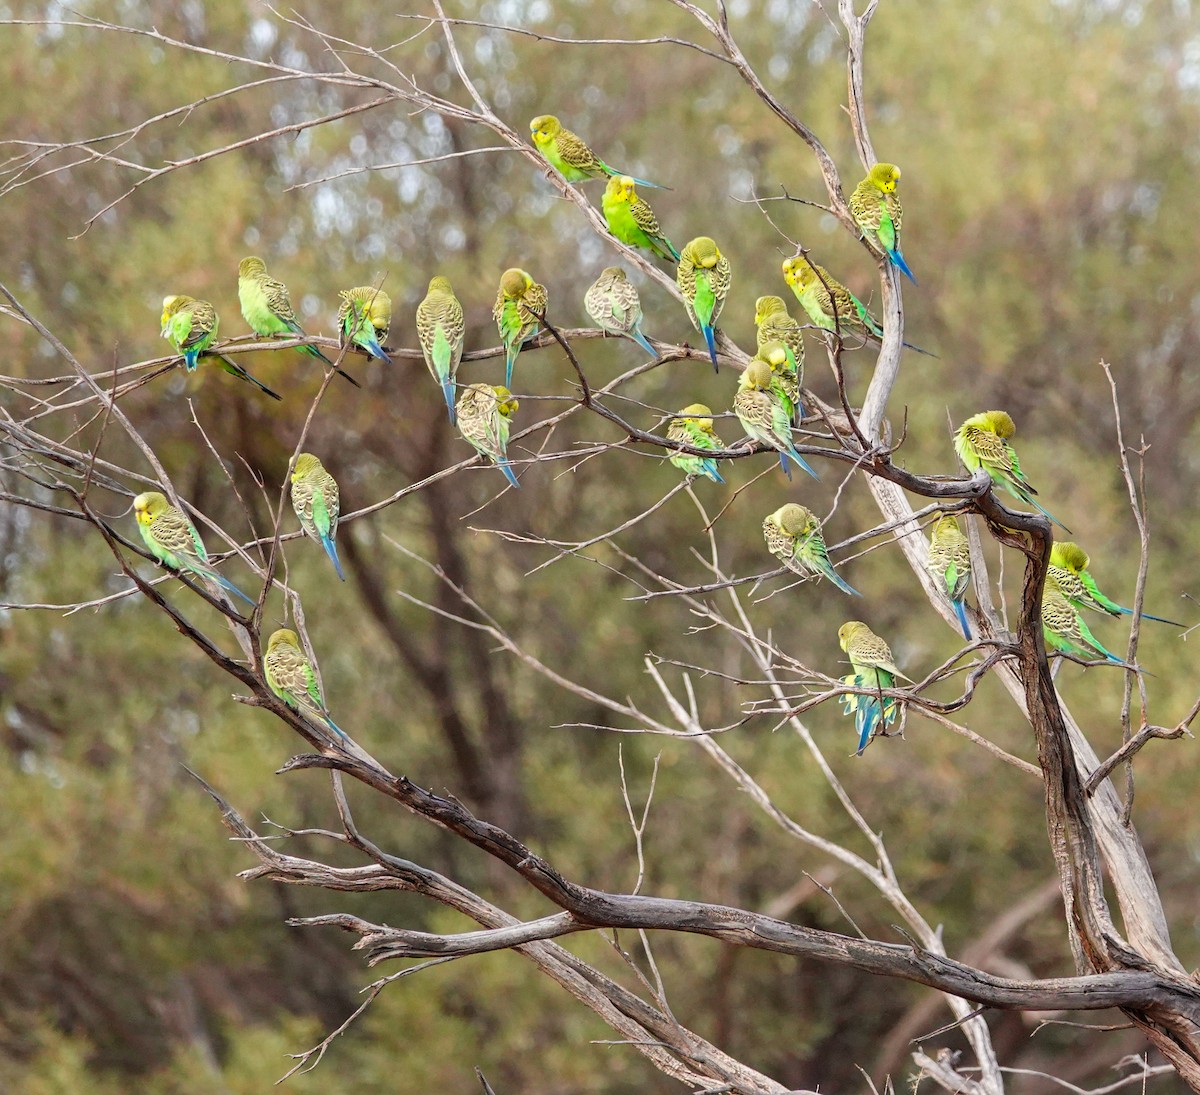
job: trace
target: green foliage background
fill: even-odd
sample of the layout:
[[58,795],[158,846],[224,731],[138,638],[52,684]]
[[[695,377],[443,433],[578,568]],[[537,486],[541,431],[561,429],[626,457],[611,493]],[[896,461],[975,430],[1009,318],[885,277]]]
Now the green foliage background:
[[[889,413],[910,468],[954,473],[947,423],[992,406],[1015,415],[1022,463],[1052,509],[1072,527],[1109,594],[1130,604],[1139,548],[1119,469],[1104,358],[1114,366],[1129,440],[1147,439],[1146,484],[1155,545],[1146,604],[1164,615],[1193,620],[1198,457],[1200,278],[1195,232],[1200,37],[1189,2],[884,0],[868,35],[867,82],[875,149],[904,168],[905,252],[922,285],[904,290],[908,337],[941,358],[906,357]],[[244,812],[295,827],[337,825],[320,776],[271,777],[297,744],[268,714],[230,702],[230,685],[147,604],[129,598],[86,612],[0,610],[0,1090],[259,1093],[357,1004],[367,973],[345,937],[283,927],[284,917],[345,909],[387,923],[461,931],[458,919],[410,898],[312,894],[236,880],[250,861],[179,766],[193,766]],[[391,547],[394,540],[453,568],[529,651],[569,678],[658,711],[643,653],[746,673],[745,655],[668,602],[630,603],[629,565],[603,547],[528,575],[552,550],[504,542],[489,529],[578,541],[642,511],[678,480],[658,454],[621,448],[584,463],[540,463],[497,503],[498,474],[474,469],[342,529],[352,579],[342,588],[313,544],[288,545],[333,712],[385,764],[505,825],[580,882],[627,890],[637,877],[616,764],[620,744],[636,790],[661,752],[643,891],[775,910],[801,923],[849,929],[804,871],[826,880],[866,933],[896,939],[890,912],[859,882],[783,836],[687,743],[576,728],[613,719],[487,646],[483,662],[461,633],[391,591],[445,603],[428,571]],[[396,312],[391,344],[416,345],[411,314],[433,272],[450,275],[468,312],[468,349],[496,344],[489,311],[501,269],[520,264],[549,286],[553,319],[582,326],[582,292],[613,254],[524,159],[508,151],[288,188],[346,171],[492,145],[492,137],[395,106],[253,145],[150,182],[78,233],[136,177],[103,161],[32,179],[0,197],[1,278],[95,371],[164,353],[156,322],[164,294],[182,291],[216,303],[227,335],[243,332],[234,290],[238,258],[256,252],[288,283],[308,329],[330,333],[337,290],[385,274]],[[735,285],[721,327],[742,346],[753,345],[753,298],[785,291],[778,264],[790,249],[748,199],[753,193],[824,198],[814,161],[726,67],[678,46],[570,47],[466,27],[459,40],[482,92],[514,129],[554,111],[613,163],[675,187],[650,199],[674,242],[710,233],[732,259]],[[472,1091],[477,1063],[501,1094],[675,1090],[631,1049],[591,1044],[612,1033],[512,954],[444,966],[395,983],[296,1091]],[[906,889],[959,954],[1017,899],[1053,877],[1038,785],[925,721],[851,760],[852,732],[830,704],[809,720],[873,826],[884,834]],[[674,937],[654,944],[678,1018],[782,1083],[845,1090],[863,1067],[902,1075],[906,1058],[879,1049],[922,992],[844,972]],[[76,141],[115,131],[262,75],[121,34],[6,24],[0,32],[0,135],[10,141]],[[263,474],[273,499],[320,374],[286,350],[248,363],[287,399],[278,407],[211,369],[167,375],[124,405],[189,498],[244,538],[252,535],[192,420],[189,399],[264,530],[269,513],[246,468]],[[342,482],[344,510],[358,508],[467,455],[420,365],[355,365],[366,390],[331,386],[309,442]],[[844,39],[815,4],[731,3],[733,33],[774,92],[827,143],[848,187],[859,177],[845,112]],[[1197,829],[1191,740],[1153,745],[1139,757],[1135,820],[1159,877],[1181,959],[1196,963]],[[82,527],[0,504],[0,600],[68,606],[123,587],[111,559]],[[365,100],[361,92],[294,81],[249,89],[148,127],[122,154],[153,167]],[[73,7],[227,51],[334,69],[313,38],[252,0],[181,5],[162,1]],[[697,25],[661,0],[458,0],[452,14],[568,37],[701,37]],[[884,546],[842,569],[867,596],[861,609],[908,669],[933,666],[957,649],[893,547]],[[799,822],[866,852],[796,740],[753,718],[720,740]],[[351,792],[361,826],[386,848],[454,875],[520,914],[546,911],[492,866],[424,823]],[[1138,1041],[994,1019],[1002,1061],[1085,1080]],[[835,674],[845,601],[830,588],[806,586],[752,606],[782,648]],[[741,494],[716,528],[726,567],[739,574],[765,569],[760,518],[792,496],[827,511],[839,478],[831,465],[820,486],[768,477]],[[684,582],[705,578],[689,551],[705,548],[696,509],[681,495],[619,540],[625,550]],[[819,210],[776,201],[769,214],[866,299],[879,285],[865,251]],[[1140,645],[1155,722],[1172,725],[1194,700],[1196,658],[1174,630],[1150,624]],[[1119,744],[1120,674],[1063,667],[1060,686],[1102,756]],[[735,380],[689,361],[651,372],[633,391],[652,406],[730,405]],[[385,4],[299,5],[316,24],[381,49],[421,29]],[[525,425],[572,398],[572,373],[557,349],[521,355],[516,379]],[[1057,898],[1005,951],[1003,972],[1070,973]],[[983,687],[963,717],[970,727],[1028,758],[1029,733],[998,687]],[[436,93],[460,98],[436,30],[387,55]],[[67,371],[25,327],[4,320],[5,374],[33,378]],[[679,305],[638,275],[651,336],[695,340]],[[707,723],[733,725],[753,692],[711,677],[696,682]],[[867,492],[852,480],[828,531],[832,542],[878,521]],[[593,379],[631,366],[630,345],[587,341],[577,351]],[[619,439],[606,424],[576,416],[553,443]],[[7,3],[6,19],[72,18],[59,3]],[[729,489],[697,488],[715,513],[759,461],[734,465]],[[811,340],[807,385],[830,400],[833,380]],[[604,940],[575,938],[570,946],[623,976]],[[851,393],[862,397],[871,357],[848,354]],[[500,379],[496,361],[464,365],[459,380]],[[142,467],[115,429],[104,454]],[[1100,622],[1096,634],[1119,652],[1123,627]],[[128,499],[100,494],[99,507],[118,515]],[[30,410],[4,388],[10,414]],[[338,857],[320,841],[295,847]],[[0,490],[18,486],[0,462]]]

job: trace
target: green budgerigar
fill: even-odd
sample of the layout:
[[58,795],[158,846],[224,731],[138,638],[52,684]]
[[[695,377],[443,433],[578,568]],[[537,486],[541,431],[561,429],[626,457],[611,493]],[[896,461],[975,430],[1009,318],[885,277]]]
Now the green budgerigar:
[[750,438],[768,445],[779,453],[782,470],[791,478],[787,463],[789,458],[814,478],[819,479],[819,475],[795,449],[791,436],[792,408],[786,404],[776,377],[769,363],[756,356],[741,375],[733,406],[738,419]]
[[[250,256],[240,261],[238,277],[238,294],[242,315],[255,334],[266,337],[304,337],[305,333],[295,315],[286,285],[268,274],[262,258]],[[299,346],[301,352],[335,368],[340,375],[355,386],[361,387],[354,378],[341,369],[313,344]]]
[[[1086,608],[1112,616],[1133,615],[1133,609],[1118,605],[1100,591],[1089,570],[1090,559],[1087,553],[1075,543],[1067,541],[1056,541],[1052,544],[1047,578],[1053,580],[1066,598],[1078,609]],[[1181,628],[1186,625],[1142,611],[1141,617]]]
[[586,291],[584,301],[585,308],[591,318],[605,332],[628,337],[642,347],[654,358],[658,357],[657,352],[641,330],[642,310],[637,289],[628,279],[623,269],[614,266],[604,269],[599,277]]
[[336,481],[314,454],[300,453],[296,458],[291,477],[290,494],[293,508],[304,532],[323,547],[330,558],[340,580],[345,580],[335,544],[340,510],[340,493]]
[[218,359],[224,371],[254,386],[270,397],[281,400],[279,395],[261,383],[242,367],[225,355],[211,348],[215,342],[219,327],[219,318],[211,303],[184,295],[165,296],[161,320],[161,335],[170,341],[178,353],[183,354],[186,371],[195,371],[201,355],[208,354]]
[[[782,268],[785,280],[816,327],[838,334],[843,338],[856,337],[862,344],[877,347],[882,344],[883,328],[862,302],[823,267],[811,263],[801,255],[784,261]],[[908,342],[902,342],[903,346],[925,355],[935,357],[931,352]]]
[[1130,668],[1127,664],[1106,650],[1092,633],[1077,609],[1070,603],[1056,584],[1048,577],[1044,585],[1041,609],[1043,636],[1046,644],[1053,649],[1085,658],[1101,657],[1108,662]]
[[888,644],[861,621],[847,621],[838,630],[839,643],[851,663],[852,673],[842,678],[843,682],[854,687],[875,690],[875,695],[848,694],[842,697],[844,712],[856,714],[856,725],[859,735],[856,755],[860,757],[877,729],[884,730],[896,720],[897,706],[895,697],[883,697],[882,690],[894,688],[897,677],[909,680],[896,666]]
[[964,600],[971,574],[971,561],[968,541],[953,514],[943,514],[934,525],[930,540],[927,567],[939,586],[949,599],[959,621],[965,639],[970,640],[972,636],[966,614]]
[[715,338],[716,322],[724,306],[731,285],[731,266],[728,259],[723,255],[714,240],[709,237],[695,237],[683,248],[676,272],[676,282],[683,296],[685,307],[693,326],[703,334],[715,372],[719,372]]
[[[724,447],[714,428],[711,409],[703,404],[692,404],[682,409],[670,423],[667,430],[668,440],[707,450],[715,450]],[[715,459],[694,455],[674,449],[669,457],[670,463],[690,476],[702,475],[717,483],[724,483]]]
[[1068,529],[1033,498],[1037,493],[1023,473],[1016,453],[1008,439],[1016,433],[1015,423],[1007,412],[992,410],[979,413],[966,420],[955,433],[954,444],[957,454],[969,472],[985,470],[995,486],[1003,489],[1015,498],[1033,506],[1046,517],[1069,533]]
[[615,238],[632,247],[646,249],[658,257],[674,262],[679,262],[680,254],[662,231],[655,215],[649,204],[637,194],[635,180],[628,176],[614,176],[609,180],[602,198],[602,210],[609,229]]
[[829,558],[819,519],[806,507],[789,502],[765,518],[762,527],[768,550],[790,570],[801,576],[825,577],[843,592],[852,595],[862,595],[837,575]]
[[881,249],[891,263],[913,282],[917,283],[901,252],[899,240],[903,211],[896,187],[902,172],[895,164],[875,163],[867,175],[853,190],[848,200],[848,207],[867,240]]
[[466,387],[459,398],[457,409],[458,427],[461,434],[476,450],[497,465],[514,488],[520,486],[506,456],[512,417],[519,407],[519,402],[506,387],[477,383]]
[[804,415],[798,373],[793,369],[794,356],[786,344],[780,341],[770,341],[760,345],[754,360],[762,360],[768,363],[773,374],[774,388],[789,414],[790,422],[799,424]]
[[302,648],[297,633],[290,629],[278,629],[269,636],[267,651],[264,658],[264,675],[270,690],[290,708],[319,720],[344,739],[348,736],[334,722],[325,704],[316,675]]
[[[535,147],[559,174],[570,184],[607,177],[620,176],[628,174],[611,167],[599,158],[581,138],[573,132],[564,128],[557,117],[552,115],[541,115],[530,121],[531,136]],[[645,180],[634,178],[635,184],[651,188],[669,189]]]
[[455,379],[463,351],[465,327],[464,312],[448,278],[436,276],[430,280],[426,296],[417,307],[416,316],[417,333],[428,369],[441,389],[446,403],[451,424],[456,422],[455,399]]
[[390,364],[391,360],[382,345],[388,337],[392,315],[392,305],[387,293],[375,286],[360,286],[338,293],[341,301],[337,315],[341,346],[355,345],[371,356]]
[[520,268],[509,268],[502,274],[493,310],[493,315],[506,352],[506,377],[505,388],[511,388],[514,363],[523,345],[537,335],[548,304],[548,294],[545,286],[535,282],[530,274]]
[[209,562],[207,552],[198,532],[181,510],[170,504],[163,494],[153,491],[140,494],[134,499],[133,508],[143,540],[152,555],[167,567],[177,572],[187,572],[211,581],[254,607],[255,602],[214,569]]

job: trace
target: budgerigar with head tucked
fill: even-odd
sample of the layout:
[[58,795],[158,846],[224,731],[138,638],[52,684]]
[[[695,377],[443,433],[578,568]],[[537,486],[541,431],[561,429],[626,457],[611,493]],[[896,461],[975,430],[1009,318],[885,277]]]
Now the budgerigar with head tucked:
[[416,322],[418,337],[427,367],[441,389],[446,403],[451,424],[456,422],[455,399],[455,379],[464,347],[465,323],[463,307],[455,295],[450,280],[443,276],[435,276],[430,280],[426,296],[417,307]]
[[201,355],[208,354],[217,358],[224,371],[250,384],[276,400],[281,400],[280,396],[257,380],[245,369],[223,354],[211,348],[216,339],[219,327],[219,318],[211,303],[184,295],[171,295],[164,298],[161,320],[161,335],[170,341],[178,353],[183,354],[186,371],[195,371]]
[[314,454],[300,453],[296,458],[291,477],[290,495],[294,511],[305,533],[323,547],[331,560],[340,580],[345,580],[335,544],[340,510],[340,494],[337,482]]
[[804,416],[798,373],[793,368],[794,357],[786,344],[780,341],[769,341],[761,344],[753,360],[767,361],[771,369],[774,383],[773,389],[778,395],[788,413],[791,422],[798,424]]
[[750,363],[740,377],[733,407],[739,421],[750,437],[767,445],[779,452],[781,467],[790,479],[787,462],[789,458],[810,475],[819,479],[819,475],[795,449],[791,436],[792,409],[784,403],[777,381],[769,363],[756,357]]
[[[240,260],[238,279],[238,294],[242,315],[255,334],[266,337],[304,337],[305,333],[295,315],[287,285],[269,275],[261,258],[250,256]],[[299,346],[301,352],[335,368],[334,363],[313,344]],[[357,381],[342,369],[337,368],[338,374],[355,386],[360,387]]]
[[797,384],[802,386],[805,352],[802,325],[788,313],[786,305],[780,296],[768,295],[757,298],[754,321],[756,326],[756,342],[759,349],[770,342],[782,342],[790,352],[789,364],[797,379]]
[[1009,440],[1016,432],[1015,422],[1006,411],[992,410],[979,413],[966,420],[955,433],[954,440],[955,449],[960,459],[969,472],[985,470],[995,486],[1003,489],[1013,497],[1033,506],[1048,519],[1068,532],[1065,526],[1035,500],[1036,491],[1028,481],[1021,469],[1017,455]]
[[211,581],[252,606],[256,603],[214,569],[209,562],[208,555],[199,534],[182,510],[170,504],[163,494],[153,491],[140,494],[134,499],[133,508],[142,538],[152,555],[167,567],[178,572],[187,572]]
[[507,458],[507,448],[512,418],[519,406],[519,402],[506,387],[477,383],[466,387],[460,396],[457,408],[458,428],[463,437],[480,453],[497,465],[513,487],[520,487]]
[[392,304],[388,294],[376,286],[359,286],[339,293],[341,301],[337,315],[341,345],[355,345],[371,356],[390,364],[391,359],[382,346],[388,337],[392,315]]
[[[703,404],[692,404],[682,409],[670,423],[667,430],[667,439],[707,451],[724,447],[715,431],[710,408]],[[702,475],[717,483],[723,483],[724,479],[719,472],[716,460],[691,454],[673,449],[668,461],[689,476]]]
[[1041,608],[1041,616],[1044,640],[1048,647],[1084,658],[1102,658],[1108,662],[1129,668],[1124,662],[1105,649],[1092,633],[1078,611],[1067,599],[1052,579],[1047,578],[1044,586]]
[[693,326],[703,334],[715,371],[719,372],[715,339],[716,322],[724,306],[731,285],[731,265],[712,238],[703,236],[692,239],[683,249],[676,272],[676,282],[683,296],[685,306]]
[[853,190],[848,200],[848,205],[852,215],[869,242],[881,249],[891,263],[916,285],[916,281],[901,252],[899,240],[903,211],[896,189],[901,172],[895,164],[875,163],[867,175]]
[[[603,162],[578,135],[562,126],[558,118],[552,115],[541,115],[530,121],[531,138],[536,148],[551,165],[569,184],[607,177],[627,175]],[[634,177],[635,184],[651,188],[663,188],[654,183]]]
[[535,282],[530,274],[520,268],[509,268],[502,274],[493,310],[493,315],[506,352],[506,388],[511,388],[513,367],[522,346],[536,336],[540,329],[540,316],[544,316],[548,303],[548,294],[545,286]]
[[839,643],[851,663],[852,673],[842,678],[844,683],[860,688],[875,690],[876,695],[849,694],[841,697],[845,713],[856,713],[856,725],[859,735],[856,756],[861,756],[876,729],[886,730],[895,720],[897,709],[895,697],[883,697],[882,690],[894,688],[897,677],[908,680],[897,668],[888,644],[861,621],[847,621],[838,630]]
[[[1099,590],[1098,586],[1088,569],[1090,562],[1088,554],[1075,543],[1067,541],[1055,541],[1052,545],[1047,579],[1054,581],[1067,600],[1077,609],[1086,608],[1113,616],[1133,614],[1133,610],[1115,603]],[[1186,625],[1144,612],[1141,617],[1181,627]]]
[[648,250],[656,256],[672,262],[679,262],[680,254],[662,231],[656,216],[648,203],[637,194],[635,180],[628,176],[615,176],[609,180],[602,198],[602,210],[609,229],[615,238],[629,246]]
[[654,358],[658,357],[657,352],[641,330],[642,310],[637,289],[628,279],[623,269],[614,266],[604,269],[599,277],[586,291],[584,300],[585,308],[592,320],[605,332],[625,336],[636,342]]
[[930,540],[927,567],[942,591],[947,595],[958,619],[965,639],[970,640],[972,636],[966,614],[964,600],[969,585],[971,570],[971,561],[968,541],[953,514],[943,514],[934,525]]
[[767,549],[790,570],[804,577],[824,577],[844,592],[851,595],[861,594],[838,576],[830,560],[823,536],[821,523],[814,513],[805,506],[789,502],[765,518],[762,526]]
[[321,722],[343,738],[348,737],[333,720],[325,704],[316,675],[302,648],[297,633],[290,629],[278,629],[269,636],[267,651],[264,657],[264,676],[271,691],[289,707]]

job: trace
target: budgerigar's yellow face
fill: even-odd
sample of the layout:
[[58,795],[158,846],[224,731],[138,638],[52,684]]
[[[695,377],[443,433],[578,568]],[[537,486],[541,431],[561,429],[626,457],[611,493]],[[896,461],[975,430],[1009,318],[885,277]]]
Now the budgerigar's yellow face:
[[896,165],[884,163],[880,163],[873,166],[869,175],[872,184],[885,193],[890,193],[895,191],[897,183],[901,175],[900,169]]
[[161,325],[163,333],[165,334],[171,320],[180,309],[190,298],[182,295],[171,295],[164,298],[163,303],[163,309],[161,317]]
[[786,365],[788,357],[787,350],[783,343],[777,341],[769,343],[759,351],[760,356],[768,362],[773,369],[779,369]]
[[557,135],[561,128],[559,120],[554,116],[547,115],[534,118],[530,123],[531,133],[533,140],[540,145],[548,143]]
[[784,262],[783,271],[785,279],[789,285],[802,290],[808,286],[815,276],[811,267],[806,260],[801,257],[795,257]]
[[746,389],[752,389],[765,390],[770,388],[772,375],[769,363],[755,356],[751,361],[742,375],[739,386]]
[[838,631],[839,643],[844,651],[846,650],[851,642],[861,631],[866,629],[866,625],[859,621],[848,621],[841,626]]
[[762,296],[757,299],[754,320],[757,327],[768,317],[786,310],[784,303],[778,296]]
[[139,524],[145,526],[150,524],[161,513],[166,509],[168,504],[165,497],[160,492],[146,492],[137,496],[134,501],[134,510],[136,518]]
[[631,177],[623,176],[619,178],[621,200],[627,203],[631,203],[637,198],[635,181]]

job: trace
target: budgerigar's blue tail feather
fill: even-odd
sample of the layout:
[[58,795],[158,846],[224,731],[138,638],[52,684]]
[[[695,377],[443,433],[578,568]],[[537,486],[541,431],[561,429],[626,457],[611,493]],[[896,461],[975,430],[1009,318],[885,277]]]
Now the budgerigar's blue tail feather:
[[863,596],[860,592],[853,588],[834,572],[831,571],[825,575],[837,588],[850,595]]
[[339,736],[345,740],[349,740],[347,734],[341,730],[328,714],[324,714],[323,720],[329,728],[336,732]]
[[335,541],[330,537],[326,536],[322,536],[322,543],[334,566],[340,580],[345,581],[345,576],[338,555]]
[[1053,523],[1057,525],[1069,534],[1072,534],[1070,529],[1055,517],[1038,502],[1032,496],[1025,499],[1032,505],[1044,516]]
[[711,459],[703,459],[700,466],[704,475],[714,482],[721,483],[725,482],[718,469],[716,461]]
[[447,405],[450,423],[456,425],[456,411],[454,401],[454,383],[448,376],[442,383],[442,390],[445,401]]
[[658,359],[658,353],[646,337],[636,327],[628,332],[628,336],[649,353],[653,358]]
[[246,595],[231,582],[215,571],[210,575],[214,581],[224,589],[240,598],[252,607],[256,605],[256,602]]
[[781,469],[790,482],[792,477],[788,463],[786,454],[781,451],[779,454],[779,460]]
[[856,756],[861,756],[870,740],[872,734],[880,716],[878,700],[859,696],[859,701],[856,721],[859,734]]
[[935,353],[931,352],[911,343],[902,341],[902,345],[907,348],[926,356],[928,356],[940,360],[940,356]]
[[198,365],[199,351],[186,351],[184,354],[185,367],[187,372],[195,371]]
[[505,387],[511,391],[513,370],[519,346],[508,349],[506,353],[506,376]]
[[702,330],[712,362],[714,366],[714,371],[719,374],[719,367],[713,327],[706,325],[702,325]]
[[[1147,619],[1178,627],[1186,627],[1187,625],[1148,613],[1143,611],[1140,616],[1144,619]],[[1133,609],[1120,606],[1116,606],[1118,613],[1133,616]]]
[[496,463],[512,486],[519,489],[520,485],[512,470],[511,465],[506,461]]
[[645,180],[630,176],[636,185],[649,188],[655,189],[672,190],[673,188],[660,184],[658,184]]
[[793,447],[787,454],[799,467],[815,479],[819,480],[820,476]]
[[888,252],[888,257],[892,264],[898,268],[914,285],[918,284],[917,280],[908,266],[899,248]]
[[962,600],[952,601],[952,603],[965,639],[970,641],[972,636],[965,610],[965,605]]

